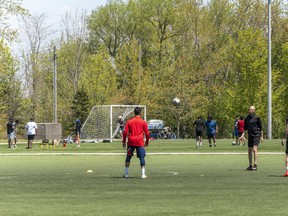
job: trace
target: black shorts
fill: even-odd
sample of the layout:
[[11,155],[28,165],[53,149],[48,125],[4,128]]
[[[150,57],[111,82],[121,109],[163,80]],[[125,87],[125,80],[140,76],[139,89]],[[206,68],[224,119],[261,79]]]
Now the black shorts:
[[196,136],[199,137],[197,136],[202,136],[203,135],[203,131],[201,130],[196,130]]
[[288,156],[288,136],[286,139],[286,153]]
[[28,135],[28,140],[34,140],[35,139],[35,135]]
[[248,147],[259,146],[260,142],[260,137],[256,137],[250,138],[249,136],[248,141]]
[[216,134],[214,133],[212,134],[207,134],[207,138],[210,139],[212,138],[213,140],[216,136]]

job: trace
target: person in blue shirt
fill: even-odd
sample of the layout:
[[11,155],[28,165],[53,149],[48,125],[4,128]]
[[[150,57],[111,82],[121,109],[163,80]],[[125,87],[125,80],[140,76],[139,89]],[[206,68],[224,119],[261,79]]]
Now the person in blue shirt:
[[207,129],[207,136],[209,144],[209,147],[212,147],[211,140],[212,139],[213,139],[214,147],[216,147],[216,133],[218,133],[218,128],[217,124],[215,120],[212,120],[212,116],[210,115],[209,114],[207,121],[205,122],[205,126]]

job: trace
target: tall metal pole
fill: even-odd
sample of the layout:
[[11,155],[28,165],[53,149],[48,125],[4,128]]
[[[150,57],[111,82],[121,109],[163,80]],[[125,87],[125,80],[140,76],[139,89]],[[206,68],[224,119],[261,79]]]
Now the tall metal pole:
[[57,123],[57,67],[56,63],[57,57],[56,50],[56,46],[54,46],[54,52],[53,61],[54,65],[53,70],[54,68],[53,73],[53,91],[54,89],[53,98],[53,109],[54,123]]
[[272,89],[272,81],[271,62],[271,0],[268,0],[268,120],[267,135],[267,139],[271,139],[272,137]]

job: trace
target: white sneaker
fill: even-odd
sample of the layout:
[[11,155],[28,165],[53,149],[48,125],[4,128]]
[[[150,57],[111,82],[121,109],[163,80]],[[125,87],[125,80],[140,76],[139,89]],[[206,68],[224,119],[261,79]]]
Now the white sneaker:
[[142,179],[146,179],[148,177],[146,175],[142,175],[141,177]]
[[124,178],[128,178],[128,174],[124,174],[123,177]]

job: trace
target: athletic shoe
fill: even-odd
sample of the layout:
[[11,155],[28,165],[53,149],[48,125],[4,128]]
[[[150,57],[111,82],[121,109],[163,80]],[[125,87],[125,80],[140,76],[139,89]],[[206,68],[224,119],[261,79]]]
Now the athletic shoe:
[[124,178],[128,178],[128,174],[124,174],[123,177]]
[[288,177],[288,169],[284,175],[284,177]]
[[216,147],[216,144],[214,144],[214,147]]
[[245,169],[248,171],[252,171],[253,169],[252,165],[248,165],[250,166]]
[[209,146],[210,147],[212,147],[211,143]]
[[255,171],[257,171],[257,165],[255,163],[254,166],[251,168]]
[[146,175],[142,175],[141,177],[142,179],[146,179],[148,177]]

